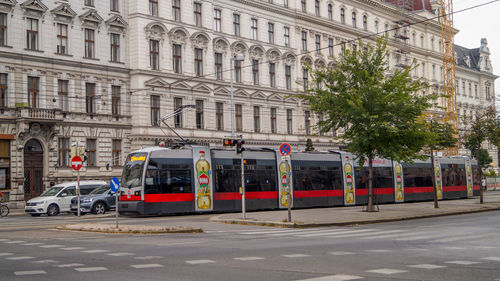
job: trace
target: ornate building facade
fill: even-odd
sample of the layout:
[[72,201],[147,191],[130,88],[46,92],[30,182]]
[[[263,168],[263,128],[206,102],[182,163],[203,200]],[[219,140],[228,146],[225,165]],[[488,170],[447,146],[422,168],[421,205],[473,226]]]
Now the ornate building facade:
[[[314,124],[323,117],[314,114],[296,95],[303,92],[309,78],[306,64],[313,68],[332,66],[332,56],[340,54],[344,48],[356,47],[358,38],[373,43],[379,35],[389,38],[390,55],[388,61],[391,71],[416,61],[419,65],[412,74],[415,79],[424,79],[432,85],[428,91],[442,92],[442,66],[440,24],[434,16],[438,3],[426,1],[424,6],[412,6],[410,18],[411,27],[399,29],[405,10],[384,1],[362,0],[293,0],[254,1],[238,0],[146,0],[136,1],[114,0],[107,1],[85,0],[0,0],[0,88],[2,92],[0,110],[0,186],[3,169],[5,183],[0,189],[9,192],[12,204],[21,206],[25,200],[40,193],[45,188],[60,181],[76,179],[69,163],[69,152],[73,146],[86,147],[88,162],[82,169],[82,178],[91,179],[118,176],[122,159],[130,150],[174,141],[178,138],[161,121],[166,123],[184,138],[213,147],[221,146],[222,137],[232,135],[231,79],[234,91],[234,127],[237,135],[243,135],[247,146],[276,148],[284,141],[291,143],[296,150],[303,150],[307,139],[311,139],[318,150],[338,149],[334,132],[320,134]],[[488,81],[492,97],[495,77],[489,68],[483,78],[466,78],[478,83],[478,96],[485,97],[482,86]],[[194,108],[165,119],[173,110],[190,104]],[[457,78],[478,73],[458,67]]]

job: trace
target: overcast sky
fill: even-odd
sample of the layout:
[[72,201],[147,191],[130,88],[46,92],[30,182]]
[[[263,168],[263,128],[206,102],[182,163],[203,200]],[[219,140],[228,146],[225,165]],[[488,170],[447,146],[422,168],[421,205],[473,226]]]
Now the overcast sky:
[[[492,62],[493,69],[493,73],[500,76],[500,1],[470,10],[454,14],[454,27],[459,30],[454,39],[456,44],[468,48],[476,48],[480,47],[480,39],[485,37],[488,41],[488,46],[491,54],[490,58]],[[482,3],[490,2],[492,0],[453,0],[453,8],[455,12]],[[495,82],[495,91],[497,96],[500,96],[500,77]]]

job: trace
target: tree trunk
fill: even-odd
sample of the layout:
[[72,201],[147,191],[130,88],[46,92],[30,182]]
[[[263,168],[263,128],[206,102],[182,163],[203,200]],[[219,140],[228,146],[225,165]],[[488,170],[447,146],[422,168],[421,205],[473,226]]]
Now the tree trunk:
[[478,142],[479,143],[476,152],[476,156],[478,168],[480,172],[480,204],[483,204],[483,192],[482,175],[482,169],[480,161],[480,150],[481,144]]
[[434,208],[439,208],[438,203],[437,193],[437,189],[435,176],[435,172],[434,155],[434,150],[432,144],[431,147],[431,161],[432,173],[432,178],[434,194]]
[[368,178],[368,199],[367,212],[373,212],[375,211],[374,206],[374,199],[373,180],[373,160],[374,159],[370,158],[368,160],[369,166],[369,170],[368,168],[369,173]]

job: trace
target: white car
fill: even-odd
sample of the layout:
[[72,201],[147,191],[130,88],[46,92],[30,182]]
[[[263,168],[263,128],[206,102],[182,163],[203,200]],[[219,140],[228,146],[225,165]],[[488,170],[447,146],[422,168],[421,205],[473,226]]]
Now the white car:
[[[70,212],[71,199],[76,195],[76,188],[77,182],[66,182],[54,186],[45,191],[38,197],[28,200],[25,207],[25,212],[33,216],[39,216],[46,213],[49,216],[54,216],[62,212]],[[104,181],[80,181],[80,195],[86,195],[96,188],[106,184]]]

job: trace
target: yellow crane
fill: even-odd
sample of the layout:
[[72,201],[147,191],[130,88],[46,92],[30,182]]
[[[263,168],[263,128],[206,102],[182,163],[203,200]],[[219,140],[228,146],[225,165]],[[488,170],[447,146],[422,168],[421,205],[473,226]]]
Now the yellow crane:
[[[445,113],[444,120],[453,126],[455,137],[458,137],[458,121],[457,112],[456,89],[455,63],[454,36],[455,34],[453,26],[453,0],[440,0],[441,7],[439,15],[439,20],[441,25],[443,68],[443,80],[444,94],[447,96],[444,101]],[[454,155],[458,155],[458,143],[457,146],[446,149],[445,155],[449,156]]]

